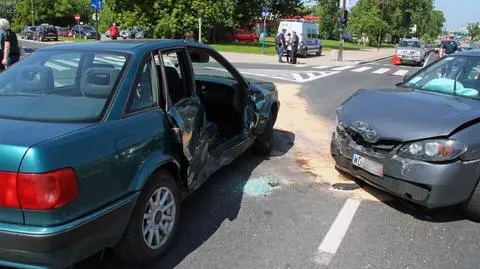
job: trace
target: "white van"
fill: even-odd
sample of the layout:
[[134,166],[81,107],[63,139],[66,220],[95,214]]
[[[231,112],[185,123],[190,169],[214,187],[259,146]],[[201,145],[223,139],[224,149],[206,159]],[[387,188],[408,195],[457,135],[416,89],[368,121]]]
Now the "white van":
[[282,20],[279,25],[277,34],[281,33],[282,29],[286,29],[286,35],[295,31],[299,37],[299,44],[298,53],[304,57],[305,57],[309,54],[314,54],[320,56],[322,52],[322,44],[323,42],[320,36],[318,28],[318,23],[313,21],[299,20],[290,20]]

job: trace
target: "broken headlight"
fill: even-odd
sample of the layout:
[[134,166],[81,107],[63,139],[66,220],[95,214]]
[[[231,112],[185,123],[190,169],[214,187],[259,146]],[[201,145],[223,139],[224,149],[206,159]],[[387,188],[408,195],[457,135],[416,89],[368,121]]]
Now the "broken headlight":
[[457,140],[441,139],[434,139],[430,140],[419,141],[407,144],[400,148],[398,155],[400,157],[413,159],[425,161],[448,161],[456,158],[460,155],[466,151],[466,145],[462,142]]

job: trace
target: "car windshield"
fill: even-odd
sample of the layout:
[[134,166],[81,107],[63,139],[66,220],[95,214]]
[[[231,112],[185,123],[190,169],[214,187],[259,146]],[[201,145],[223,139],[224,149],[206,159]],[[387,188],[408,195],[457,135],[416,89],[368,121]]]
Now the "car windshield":
[[399,47],[411,47],[420,48],[420,43],[417,41],[402,41],[399,43]]
[[83,28],[84,30],[93,31],[95,30],[93,27],[89,26],[83,26]]
[[442,59],[409,78],[407,80],[402,86],[418,90],[442,93],[444,94],[462,96],[476,99],[480,99],[480,59],[475,57],[455,56],[450,56]]
[[36,29],[36,27],[29,27],[30,32],[31,31],[35,31]]
[[73,122],[90,122],[99,120],[121,74],[129,58],[126,54],[109,52],[81,51],[66,51],[57,50],[53,51],[38,51],[27,57],[0,75],[0,118],[6,118],[37,121]]

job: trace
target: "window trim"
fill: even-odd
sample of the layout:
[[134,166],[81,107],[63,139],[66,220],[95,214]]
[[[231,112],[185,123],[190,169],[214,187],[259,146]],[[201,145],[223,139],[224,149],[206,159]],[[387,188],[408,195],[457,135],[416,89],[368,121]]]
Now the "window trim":
[[150,81],[152,88],[152,98],[153,96],[153,91],[154,91],[153,87],[154,87],[151,75],[157,76],[151,73],[157,73],[152,71],[152,61],[155,65],[153,57],[151,52],[144,56],[138,67],[136,76],[133,84],[130,88],[128,96],[128,100],[124,108],[123,114],[123,118],[127,118],[131,116],[158,109],[158,99],[153,101],[153,106],[151,107],[141,109],[136,111],[130,112],[129,110],[131,106],[133,101],[133,97],[135,93],[136,86],[137,86],[141,78],[143,71],[142,66],[143,68],[146,64],[150,71]]

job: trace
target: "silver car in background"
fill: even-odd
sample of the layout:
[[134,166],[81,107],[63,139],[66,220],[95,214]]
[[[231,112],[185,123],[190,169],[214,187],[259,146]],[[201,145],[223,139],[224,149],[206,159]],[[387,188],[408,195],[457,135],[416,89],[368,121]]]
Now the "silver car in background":
[[426,56],[426,52],[425,45],[420,42],[419,40],[415,39],[402,39],[396,49],[396,53],[400,60],[400,64],[407,63],[412,64],[421,65],[424,60]]

